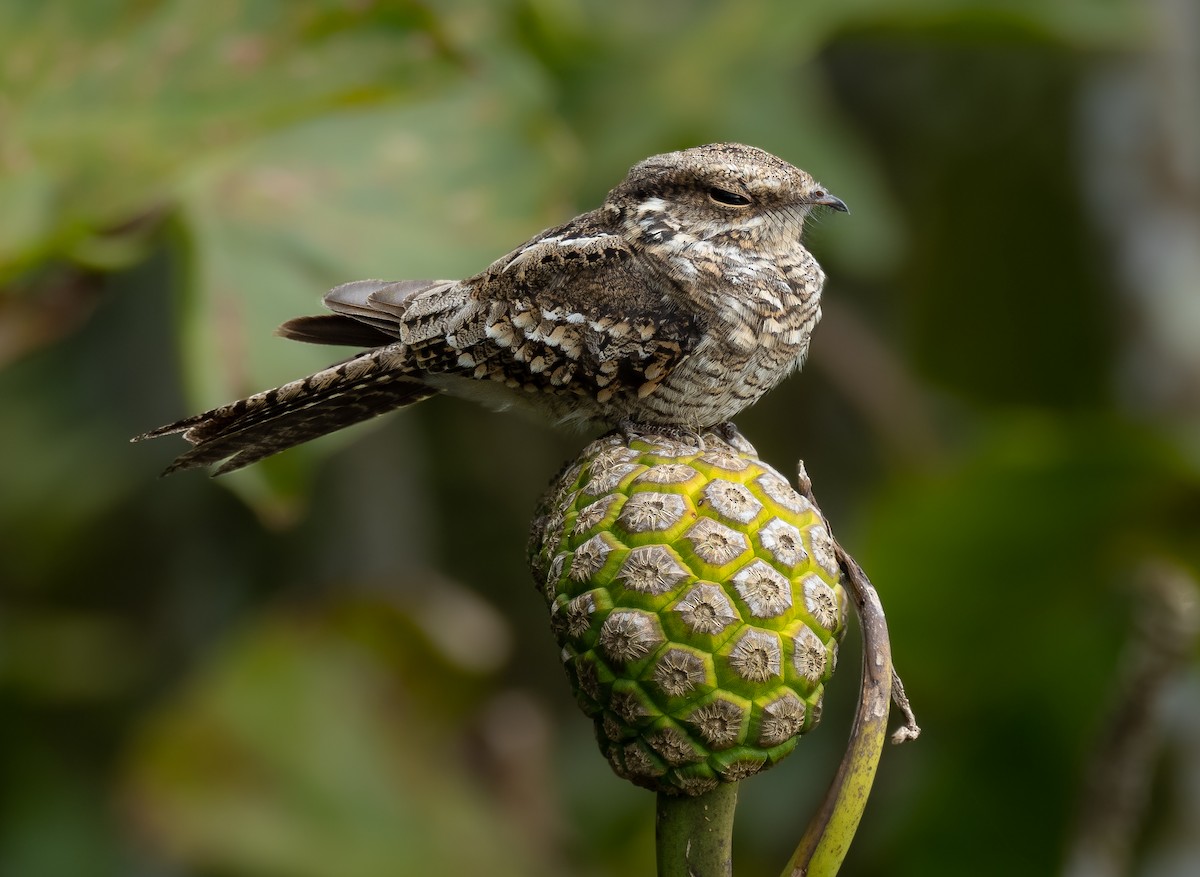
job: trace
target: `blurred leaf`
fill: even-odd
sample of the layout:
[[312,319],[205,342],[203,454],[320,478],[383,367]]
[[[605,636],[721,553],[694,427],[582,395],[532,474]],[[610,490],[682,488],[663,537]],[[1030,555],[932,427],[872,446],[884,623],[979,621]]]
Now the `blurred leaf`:
[[[133,487],[132,471],[119,465],[96,466],[97,457],[112,461],[114,454],[95,454],[95,448],[117,447],[125,438],[96,422],[64,423],[59,412],[47,410],[46,399],[31,399],[12,392],[7,399],[19,404],[0,421],[0,444],[21,463],[0,468],[0,548],[0,568],[8,578],[4,587],[11,589],[40,585],[38,571],[53,567],[56,561],[68,558],[79,537],[79,530],[98,519],[127,498]],[[0,389],[12,389],[12,382],[0,379]]]
[[[922,787],[910,790],[913,806],[897,818],[908,850],[922,849],[888,874],[959,874],[967,861],[973,874],[1051,873],[1067,829],[1085,741],[1100,718],[1131,618],[1133,590],[1120,586],[1147,551],[1178,543],[1172,522],[1180,502],[1200,498],[1200,477],[1152,433],[1100,417],[1061,418],[1013,415],[995,420],[978,445],[953,466],[932,475],[911,477],[892,485],[875,503],[861,557],[884,598],[893,635],[896,661],[925,730],[916,758],[927,760]],[[1014,802],[1022,801],[1022,844],[994,850],[989,845],[997,826],[1009,823]],[[944,837],[945,818],[954,811],[954,839]],[[991,850],[985,863],[977,852],[986,846]],[[1191,562],[1200,561],[1193,538]]]
[[1059,0],[1049,3],[1042,0],[891,0],[852,0],[843,3],[823,5],[824,26],[834,28],[886,25],[908,29],[923,29],[946,26],[973,27],[982,34],[1024,33],[1031,36],[1059,41],[1071,47],[1103,49],[1127,47],[1144,33],[1146,26],[1145,7],[1136,0]]
[[14,611],[7,617],[0,640],[0,686],[25,692],[31,698],[45,702],[101,702],[127,691],[146,679],[144,642],[139,641],[129,621],[112,615],[48,613]]
[[123,855],[122,839],[108,813],[108,789],[101,783],[94,766],[77,757],[65,757],[60,744],[37,723],[28,721],[28,714],[14,716],[12,711],[6,710],[6,724],[0,732],[5,747],[14,755],[4,762],[4,791],[20,800],[20,806],[7,808],[0,824],[0,873],[28,877],[55,877],[68,874],[74,877],[104,877],[135,873],[134,864]]
[[189,163],[269,130],[335,107],[375,102],[437,80],[447,68],[437,62],[447,56],[435,20],[416,3],[405,2],[377,12],[371,5],[334,2],[287,3],[282,0],[214,0],[201,4],[180,0],[146,3],[111,0],[87,4],[47,4],[16,0],[0,5],[0,195],[0,281],[21,267],[162,204]]
[[[995,421],[983,441],[955,465],[930,476],[914,476],[895,484],[879,497],[870,519],[866,559],[886,577],[879,585],[897,616],[897,642],[929,630],[939,631],[939,649],[922,652],[933,688],[940,689],[958,669],[945,656],[973,657],[985,653],[1022,663],[1040,660],[1032,651],[1012,648],[1018,639],[1028,647],[1068,650],[1074,636],[1102,637],[1106,612],[1120,596],[1114,587],[1146,550],[1174,543],[1168,521],[1181,498],[1200,495],[1200,479],[1168,445],[1144,430],[1097,417],[1061,418],[1015,415]],[[999,664],[982,663],[975,672],[994,672],[1008,684],[1023,687],[1025,674]],[[1078,628],[1063,630],[1059,618],[1076,614],[1082,618],[1095,609],[1097,616]],[[969,693],[986,698],[1001,694],[992,684]]]
[[[345,605],[324,619],[283,612],[261,619],[215,653],[208,667],[147,725],[132,749],[128,808],[142,829],[169,858],[189,867],[238,874],[386,877],[397,874],[460,874],[531,875],[542,871],[514,839],[511,826],[470,777],[459,737],[439,693],[467,682],[423,645],[410,623],[388,604]],[[425,694],[405,684],[406,677],[421,677]]]

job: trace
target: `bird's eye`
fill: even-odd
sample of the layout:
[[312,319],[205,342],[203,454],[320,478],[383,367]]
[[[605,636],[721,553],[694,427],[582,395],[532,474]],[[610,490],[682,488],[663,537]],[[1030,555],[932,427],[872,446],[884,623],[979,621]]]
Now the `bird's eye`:
[[711,187],[708,192],[710,198],[716,202],[728,206],[743,207],[751,204],[751,199],[747,196],[718,187]]

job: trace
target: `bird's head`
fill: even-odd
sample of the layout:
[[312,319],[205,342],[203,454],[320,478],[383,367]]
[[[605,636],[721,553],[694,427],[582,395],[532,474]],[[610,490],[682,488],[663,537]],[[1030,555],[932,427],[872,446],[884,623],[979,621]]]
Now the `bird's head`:
[[797,244],[806,218],[816,206],[847,212],[846,205],[804,171],[761,149],[735,143],[717,143],[650,157],[634,166],[623,181],[609,193],[604,206],[616,213],[627,234],[650,244],[670,244],[675,237],[680,245],[695,240],[736,244],[742,247],[771,250]]

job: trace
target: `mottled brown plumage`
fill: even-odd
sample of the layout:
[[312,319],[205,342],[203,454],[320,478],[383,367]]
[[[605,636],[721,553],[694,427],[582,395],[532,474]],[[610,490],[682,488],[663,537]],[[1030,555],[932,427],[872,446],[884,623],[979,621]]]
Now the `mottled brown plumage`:
[[167,472],[225,461],[216,474],[234,470],[296,444],[442,392],[475,399],[497,408],[526,408],[560,423],[602,424],[641,423],[699,429],[727,421],[802,364],[817,320],[824,274],[800,241],[804,220],[814,205],[846,209],[806,173],[761,150],[727,142],[656,156],[637,164],[597,209],[538,235],[476,275],[461,281],[358,281],[334,288],[324,299],[332,314],[294,319],[281,326],[281,334],[301,341],[368,348],[349,360],[305,378],[149,432],[136,440],[178,433],[194,445]]

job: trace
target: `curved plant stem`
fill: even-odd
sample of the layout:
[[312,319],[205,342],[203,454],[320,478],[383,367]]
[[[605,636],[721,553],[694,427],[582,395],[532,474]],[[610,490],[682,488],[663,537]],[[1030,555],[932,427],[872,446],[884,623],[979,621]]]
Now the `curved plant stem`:
[[[892,669],[886,623],[873,587],[867,592],[851,587],[863,630],[863,669],[858,709],[847,748],[830,788],[783,872],[784,877],[831,877],[836,874],[848,850],[867,802],[886,736],[892,685]],[[839,551],[839,560],[852,568],[858,568],[852,560]]]
[[739,783],[721,783],[710,792],[697,796],[675,796],[659,793],[657,797],[656,826],[657,877],[729,877],[732,873],[732,832]]
[[[895,742],[916,738],[920,732],[892,664],[891,649],[884,612],[877,593],[860,566],[835,542],[835,550],[845,583],[853,599],[862,629],[862,675],[858,707],[849,741],[840,766],[817,812],[813,817],[783,873],[783,877],[833,877],[838,871],[851,843],[866,805],[886,736],[890,701],[894,699],[905,717],[905,724],[893,737]],[[800,490],[816,505],[808,478],[801,463],[798,476]]]

